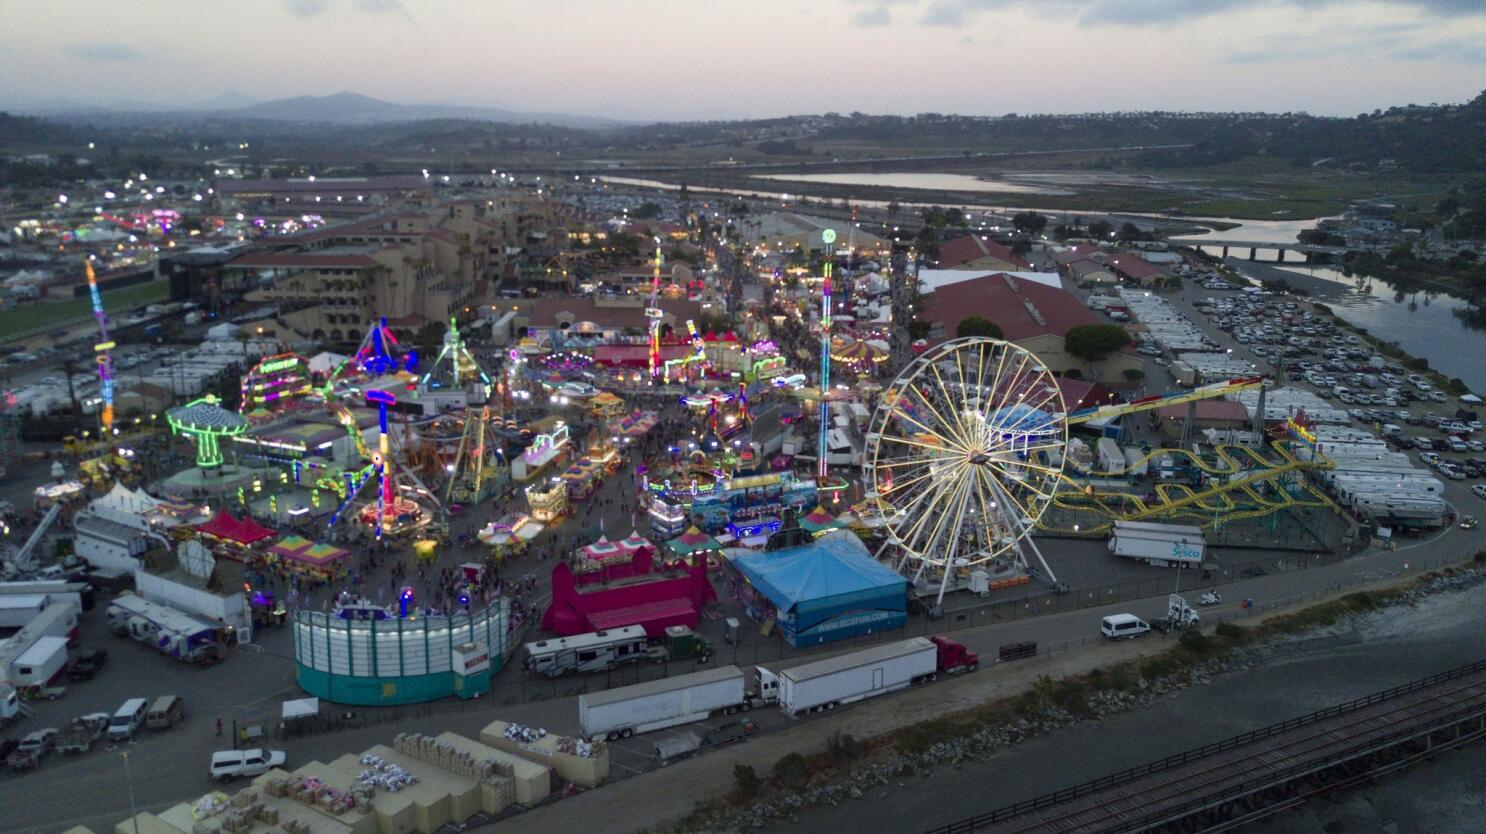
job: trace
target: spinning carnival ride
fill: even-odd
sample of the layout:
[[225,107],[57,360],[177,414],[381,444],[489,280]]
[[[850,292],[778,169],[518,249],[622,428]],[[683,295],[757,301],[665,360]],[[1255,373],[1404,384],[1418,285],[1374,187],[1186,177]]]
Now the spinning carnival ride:
[[877,409],[868,439],[866,478],[885,505],[887,546],[897,547],[898,566],[918,585],[937,574],[939,599],[972,569],[981,568],[994,575],[1026,575],[1031,555],[1051,582],[1056,578],[1029,535],[1058,487],[1068,430],[1062,396],[1055,378],[1032,353],[1011,343],[973,338],[946,341],[923,353],[904,369]]

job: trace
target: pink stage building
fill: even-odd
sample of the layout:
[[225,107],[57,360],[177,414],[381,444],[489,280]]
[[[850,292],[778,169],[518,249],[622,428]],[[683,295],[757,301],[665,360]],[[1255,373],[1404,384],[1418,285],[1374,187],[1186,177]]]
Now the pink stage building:
[[619,542],[612,542],[603,538],[579,551],[572,565],[565,561],[555,566],[551,573],[553,600],[541,619],[542,629],[564,636],[640,624],[652,638],[662,636],[667,626],[680,625],[696,628],[702,607],[718,598],[708,577],[706,559],[695,566],[660,566],[655,546],[636,535]]

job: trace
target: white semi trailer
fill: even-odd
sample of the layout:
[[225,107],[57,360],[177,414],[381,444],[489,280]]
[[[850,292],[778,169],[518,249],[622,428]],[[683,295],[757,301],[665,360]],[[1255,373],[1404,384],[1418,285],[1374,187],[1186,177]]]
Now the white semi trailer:
[[791,716],[846,704],[899,690],[916,683],[933,680],[942,672],[948,674],[974,670],[978,665],[978,657],[960,644],[946,638],[915,638],[883,645],[786,669],[778,673],[779,689],[778,699],[782,711]]
[[773,702],[777,696],[777,684],[772,673],[758,668],[758,691],[751,692],[747,690],[748,676],[738,666],[728,666],[679,676],[654,680],[619,688],[579,695],[579,721],[585,736],[592,738],[604,737],[610,740],[702,720],[716,713],[729,714]]
[[1109,543],[1110,552],[1117,556],[1138,559],[1157,566],[1198,566],[1205,556],[1205,540],[1202,530],[1196,526],[1123,521],[1113,522],[1113,530]]

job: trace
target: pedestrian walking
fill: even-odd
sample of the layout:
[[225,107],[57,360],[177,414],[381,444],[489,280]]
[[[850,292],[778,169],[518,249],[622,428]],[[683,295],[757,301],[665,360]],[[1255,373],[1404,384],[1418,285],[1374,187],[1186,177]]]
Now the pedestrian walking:
[[223,727],[221,717],[217,717],[215,724],[215,733],[216,737],[221,737],[223,733]]

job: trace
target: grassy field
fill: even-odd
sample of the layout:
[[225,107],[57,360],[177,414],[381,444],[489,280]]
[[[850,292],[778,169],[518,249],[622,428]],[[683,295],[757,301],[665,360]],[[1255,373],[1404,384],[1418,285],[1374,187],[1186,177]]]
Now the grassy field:
[[[70,324],[88,317],[92,312],[88,297],[30,304],[10,309],[0,310],[0,342],[13,340],[58,325]],[[165,299],[169,293],[169,280],[159,280],[102,293],[105,309],[113,314]]]

